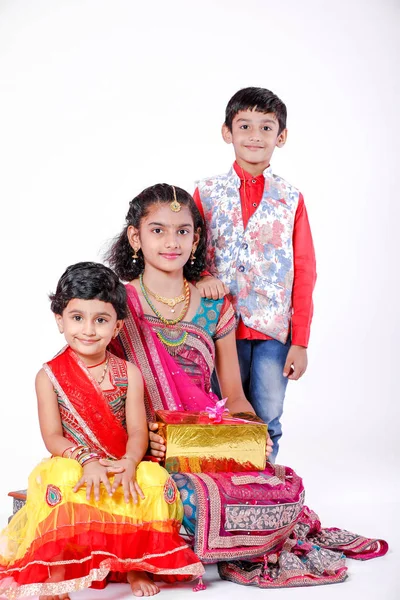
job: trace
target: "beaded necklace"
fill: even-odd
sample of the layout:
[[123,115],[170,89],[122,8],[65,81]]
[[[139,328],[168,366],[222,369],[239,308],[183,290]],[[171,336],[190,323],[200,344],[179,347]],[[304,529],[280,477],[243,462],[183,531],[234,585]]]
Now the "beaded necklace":
[[167,333],[171,334],[171,330],[164,330],[160,331],[156,331],[156,334],[162,343],[166,346],[172,349],[172,354],[175,354],[178,350],[178,348],[184,344],[186,340],[188,335],[188,331],[182,331],[181,335],[175,338],[171,337],[168,337]]
[[153,304],[148,295],[148,288],[144,285],[142,273],[139,277],[140,284],[143,295],[146,301],[154,313],[167,327],[160,331],[156,331],[156,334],[162,343],[168,348],[170,353],[175,354],[184,343],[188,335],[187,331],[178,331],[172,327],[182,321],[187,313],[190,301],[190,287],[186,279],[184,279],[185,299],[185,303],[181,312],[177,319],[170,320],[163,317]]

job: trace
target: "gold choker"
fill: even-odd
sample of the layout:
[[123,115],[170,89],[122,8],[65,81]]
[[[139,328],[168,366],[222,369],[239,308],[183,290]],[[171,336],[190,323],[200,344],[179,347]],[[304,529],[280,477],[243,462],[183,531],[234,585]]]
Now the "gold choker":
[[177,297],[171,298],[166,297],[159,295],[148,288],[143,281],[143,286],[148,294],[150,295],[158,301],[170,307],[172,313],[176,312],[175,311],[175,306],[185,300],[186,296],[185,292],[186,288],[186,279],[184,279],[184,284],[183,293]]

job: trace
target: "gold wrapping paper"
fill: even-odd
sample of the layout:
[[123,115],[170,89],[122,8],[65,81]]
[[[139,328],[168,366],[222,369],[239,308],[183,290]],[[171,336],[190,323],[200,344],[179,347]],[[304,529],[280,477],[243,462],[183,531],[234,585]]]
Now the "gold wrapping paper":
[[236,419],[230,415],[224,416],[222,423],[215,423],[208,417],[207,413],[182,413],[175,411],[157,411],[156,416],[159,427],[158,433],[164,438],[166,445],[165,467],[170,473],[183,472],[223,472],[261,470],[265,468],[266,458],[267,425],[261,422],[243,422],[243,419]]

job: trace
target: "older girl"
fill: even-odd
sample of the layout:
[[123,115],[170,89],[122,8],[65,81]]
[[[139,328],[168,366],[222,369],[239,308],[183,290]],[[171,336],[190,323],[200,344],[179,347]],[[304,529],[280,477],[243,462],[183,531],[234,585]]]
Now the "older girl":
[[[126,218],[126,224],[110,249],[108,260],[121,278],[127,282],[128,314],[123,328],[112,344],[112,351],[137,365],[141,370],[145,384],[145,400],[148,419],[153,420],[155,410],[162,409],[196,411],[205,409],[216,399],[210,392],[210,378],[215,365],[222,394],[228,398],[227,406],[232,413],[253,411],[242,390],[235,340],[235,320],[232,307],[228,299],[212,300],[202,298],[192,281],[198,279],[204,267],[206,234],[203,222],[191,196],[181,189],[165,184],[159,184],[146,189],[131,201]],[[329,583],[343,580],[346,575],[342,551],[357,557],[368,558],[386,553],[386,542],[366,539],[340,530],[322,530],[316,515],[304,506],[304,489],[301,479],[288,467],[268,464],[263,472],[231,473],[178,474],[173,477],[179,487],[185,510],[184,525],[193,537],[195,551],[203,562],[218,562],[221,577],[242,583],[270,587]],[[150,425],[153,453],[160,458],[166,449],[161,438],[155,433],[156,425]]]

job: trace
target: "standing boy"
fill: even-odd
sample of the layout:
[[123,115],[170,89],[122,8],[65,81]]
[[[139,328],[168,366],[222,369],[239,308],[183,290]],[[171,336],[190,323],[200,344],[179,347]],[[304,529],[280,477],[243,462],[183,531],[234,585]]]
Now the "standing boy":
[[[225,142],[233,145],[236,159],[230,172],[200,181],[193,197],[206,222],[208,231],[208,260],[211,276],[203,277],[198,285],[203,295],[216,297],[228,288],[238,317],[237,346],[244,390],[256,412],[268,425],[274,448],[270,460],[275,461],[282,432],[280,420],[283,410],[283,403],[288,379],[298,380],[307,369],[307,350],[313,309],[312,294],[316,279],[315,258],[311,233],[303,197],[297,189],[273,173],[270,166],[270,159],[276,147],[282,147],[287,140],[286,105],[268,89],[250,87],[238,91],[228,103],[222,133]],[[218,285],[213,276],[217,277],[225,286]]]

